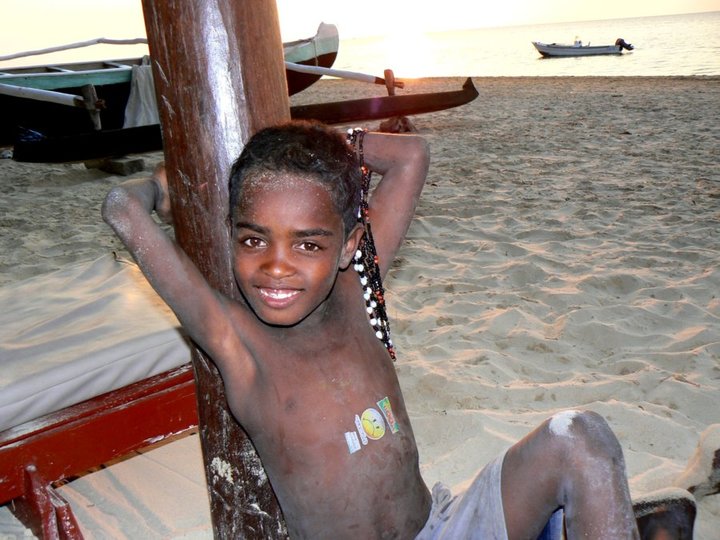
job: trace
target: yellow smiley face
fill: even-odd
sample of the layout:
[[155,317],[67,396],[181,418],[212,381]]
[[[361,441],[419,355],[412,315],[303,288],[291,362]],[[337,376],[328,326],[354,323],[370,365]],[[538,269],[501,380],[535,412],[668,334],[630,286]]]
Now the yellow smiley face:
[[385,424],[382,416],[380,412],[373,408],[369,408],[362,413],[361,418],[362,426],[369,439],[377,440],[383,437],[385,433]]

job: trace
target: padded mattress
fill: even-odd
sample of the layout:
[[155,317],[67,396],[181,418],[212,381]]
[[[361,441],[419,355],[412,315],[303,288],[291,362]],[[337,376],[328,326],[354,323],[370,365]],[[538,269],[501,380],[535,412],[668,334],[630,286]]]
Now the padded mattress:
[[190,361],[190,350],[176,318],[148,284],[135,264],[110,254],[94,261],[81,263],[50,274],[35,277],[0,288],[0,432],[101,394],[174,368]]

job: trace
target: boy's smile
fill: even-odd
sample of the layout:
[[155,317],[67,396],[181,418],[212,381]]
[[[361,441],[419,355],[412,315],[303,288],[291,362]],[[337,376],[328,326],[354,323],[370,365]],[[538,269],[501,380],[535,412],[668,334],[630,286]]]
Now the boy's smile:
[[315,181],[300,177],[267,173],[265,175],[247,180],[233,218],[233,245],[235,277],[243,295],[256,315],[265,323],[280,326],[291,326],[303,321],[323,304],[332,290],[338,270],[347,266],[354,252],[356,241],[352,239],[346,242],[342,219],[325,187]]

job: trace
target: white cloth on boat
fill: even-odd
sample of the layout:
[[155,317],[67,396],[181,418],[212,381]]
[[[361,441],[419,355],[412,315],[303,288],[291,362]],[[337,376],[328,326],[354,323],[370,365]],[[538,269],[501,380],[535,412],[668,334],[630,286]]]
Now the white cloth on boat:
[[151,66],[149,62],[149,57],[145,56],[141,65],[133,65],[130,91],[125,111],[124,128],[138,127],[148,125],[160,124]]
[[189,348],[176,317],[151,288],[135,263],[107,255],[96,260],[75,265],[50,274],[38,276],[0,288],[0,427],[1,431],[184,364],[190,361]]

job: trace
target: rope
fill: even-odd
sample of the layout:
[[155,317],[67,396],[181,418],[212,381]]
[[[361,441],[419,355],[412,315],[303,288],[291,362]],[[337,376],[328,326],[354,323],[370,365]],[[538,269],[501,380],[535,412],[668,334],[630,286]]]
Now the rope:
[[96,38],[95,39],[63,45],[42,49],[15,53],[3,56],[0,56],[0,61],[10,60],[30,56],[46,54],[61,51],[90,46],[98,44],[126,45],[137,44],[147,44],[147,38],[118,39]]

